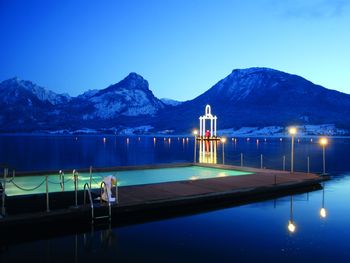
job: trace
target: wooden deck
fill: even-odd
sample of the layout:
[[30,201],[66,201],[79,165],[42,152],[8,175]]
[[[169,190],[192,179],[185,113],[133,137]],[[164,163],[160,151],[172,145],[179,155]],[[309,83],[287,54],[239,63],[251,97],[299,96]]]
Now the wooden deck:
[[[224,200],[229,200],[231,205],[235,202],[258,200],[275,195],[285,195],[292,191],[307,187],[319,186],[320,182],[329,178],[318,176],[320,175],[296,172],[292,174],[290,172],[266,169],[259,169],[225,165],[199,165],[203,166],[239,170],[253,173],[249,175],[234,176],[173,182],[162,183],[133,186],[126,186],[118,188],[119,204],[112,204],[112,222],[117,222],[125,218],[136,215],[140,217],[154,213],[169,213],[176,208],[179,210],[184,209],[197,209],[210,203],[215,205]],[[47,212],[43,211],[39,213],[9,215],[3,218],[0,217],[0,229],[9,229],[25,224],[32,224],[30,223],[53,225],[64,222],[90,222],[91,218],[91,209],[87,206],[77,208],[70,207],[66,209],[54,210]]]
[[170,201],[183,200],[188,199],[188,200],[208,197],[212,196],[237,195],[243,192],[255,191],[259,189],[265,192],[277,190],[282,187],[295,188],[307,185],[317,184],[324,179],[316,174],[310,174],[297,172],[293,173],[275,170],[265,169],[245,168],[236,166],[222,165],[199,165],[204,166],[231,169],[252,172],[253,174],[248,175],[223,177],[207,179],[194,180],[173,182],[134,186],[119,187],[119,203],[116,207],[132,206],[141,204],[146,205],[155,202],[160,202],[165,203]]

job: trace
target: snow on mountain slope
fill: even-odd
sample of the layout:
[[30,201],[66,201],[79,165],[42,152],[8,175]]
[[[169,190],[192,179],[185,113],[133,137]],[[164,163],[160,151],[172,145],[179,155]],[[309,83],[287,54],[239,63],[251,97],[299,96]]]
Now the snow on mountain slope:
[[179,101],[166,98],[162,98],[160,99],[165,105],[172,106],[177,106],[183,103],[184,102]]
[[[267,127],[242,127],[237,129],[231,128],[233,129],[224,129],[218,130],[218,134],[222,136],[243,137],[290,137],[287,127],[281,126],[269,126]],[[349,131],[345,129],[338,128],[333,124],[322,124],[320,125],[302,125],[296,126],[298,131],[296,135],[297,137],[314,136],[342,136],[347,135]]]
[[[54,105],[70,102],[71,98],[68,94],[58,94],[47,89],[39,86],[35,84],[30,81],[21,80],[18,78],[11,78],[13,79],[6,80],[0,83],[0,91],[2,96],[6,97],[6,99],[10,101],[14,101],[19,98],[23,96],[27,96],[29,92],[32,95],[42,102],[48,102]],[[32,103],[31,99],[29,98],[29,104]]]
[[108,119],[116,117],[119,115],[130,116],[148,115],[153,116],[157,113],[158,110],[164,107],[164,105],[161,101],[157,99],[149,89],[148,82],[139,75],[135,73],[130,73],[127,77],[118,83],[110,86],[103,90],[98,91],[92,96],[87,99],[88,103],[92,104],[94,108],[93,112],[89,113],[89,117],[92,118],[96,117],[104,119]]

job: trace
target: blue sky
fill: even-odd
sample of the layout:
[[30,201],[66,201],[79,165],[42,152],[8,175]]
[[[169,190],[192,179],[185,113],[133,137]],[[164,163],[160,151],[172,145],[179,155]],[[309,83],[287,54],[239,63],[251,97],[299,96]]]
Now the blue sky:
[[20,79],[27,79],[60,93],[68,93],[75,96],[89,89],[101,89],[119,81],[130,72],[137,72],[149,81],[150,87],[156,96],[182,100],[192,99],[205,91],[236,68],[245,68],[259,66],[272,68],[299,75],[328,88],[350,93],[350,1],[342,0],[209,0],[151,0],[137,1],[133,0],[97,1],[34,1],[0,0],[0,81],[17,75]]

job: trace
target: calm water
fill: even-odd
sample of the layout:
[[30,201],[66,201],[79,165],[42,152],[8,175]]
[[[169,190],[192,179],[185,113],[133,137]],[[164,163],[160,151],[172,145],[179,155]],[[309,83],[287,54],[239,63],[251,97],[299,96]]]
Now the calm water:
[[[263,261],[276,262],[350,262],[350,160],[350,139],[332,139],[326,151],[327,171],[331,173],[333,179],[325,183],[324,190],[284,197],[272,200],[169,219],[99,231],[16,244],[3,247],[0,254],[0,262],[21,262],[26,258],[31,260],[57,262],[67,261],[84,262],[223,262],[259,262]],[[107,137],[105,144],[101,137],[58,137],[30,137],[0,137],[0,162],[6,163],[20,170],[29,170],[75,168],[94,166],[105,166],[139,164],[193,161],[193,140],[185,141],[173,137],[170,143],[160,138],[153,144],[153,137],[130,138],[128,144],[125,137]],[[239,164],[239,153],[244,152],[246,165],[260,166],[260,154],[264,155],[264,166],[274,168],[282,168],[282,156],[286,154],[287,164],[289,163],[290,140],[285,139],[281,142],[277,139],[267,139],[266,143],[261,140],[258,144],[252,137],[249,142],[240,138],[236,144],[229,140],[225,145],[225,163]],[[320,172],[322,168],[322,149],[308,138],[295,144],[296,170],[306,170],[306,158],[310,155],[311,171]],[[297,231],[292,234],[288,232],[287,225],[292,216]],[[319,211],[323,206],[326,210],[326,217],[322,218]],[[218,162],[222,161],[220,144],[218,150]]]
[[[19,171],[56,170],[86,168],[90,166],[97,167],[117,166],[182,162],[192,162],[194,158],[194,138],[172,137],[174,138],[157,137],[155,141],[153,137],[129,137],[101,136],[0,136],[0,165],[4,164]],[[263,167],[282,169],[283,155],[286,155],[286,169],[290,169],[290,139],[268,138],[259,138],[259,143],[252,137],[249,141],[245,138],[238,138],[236,143],[229,138],[225,145],[225,164],[240,165],[240,153],[244,154],[244,165],[260,167],[260,155],[263,154]],[[295,145],[295,170],[307,171],[307,157],[310,156],[310,169],[314,172],[322,172],[322,149],[317,143],[317,138],[311,138],[296,140]],[[326,151],[327,163],[327,170],[333,172],[350,171],[350,164],[347,160],[350,152],[350,139],[332,139]],[[222,164],[222,146],[220,143],[217,148],[217,162]]]

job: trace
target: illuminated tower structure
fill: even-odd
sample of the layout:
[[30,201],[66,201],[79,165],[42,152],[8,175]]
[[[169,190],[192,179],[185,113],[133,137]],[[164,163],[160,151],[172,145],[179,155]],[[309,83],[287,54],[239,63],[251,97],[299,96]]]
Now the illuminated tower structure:
[[[221,140],[217,135],[217,117],[211,113],[211,106],[206,104],[205,110],[205,114],[199,117],[200,124],[199,135],[197,138],[199,146],[199,163],[208,163],[217,164],[217,142]],[[207,122],[209,122],[209,126],[206,126]]]
[[[213,138],[213,139],[216,138],[217,134],[216,130],[217,126],[217,116],[213,116],[211,113],[211,107],[210,105],[206,105],[205,109],[205,113],[204,115],[199,117],[200,123],[200,129],[199,136],[200,138],[204,138],[204,137],[208,139]],[[206,121],[209,120],[210,122],[210,129],[206,130]]]

